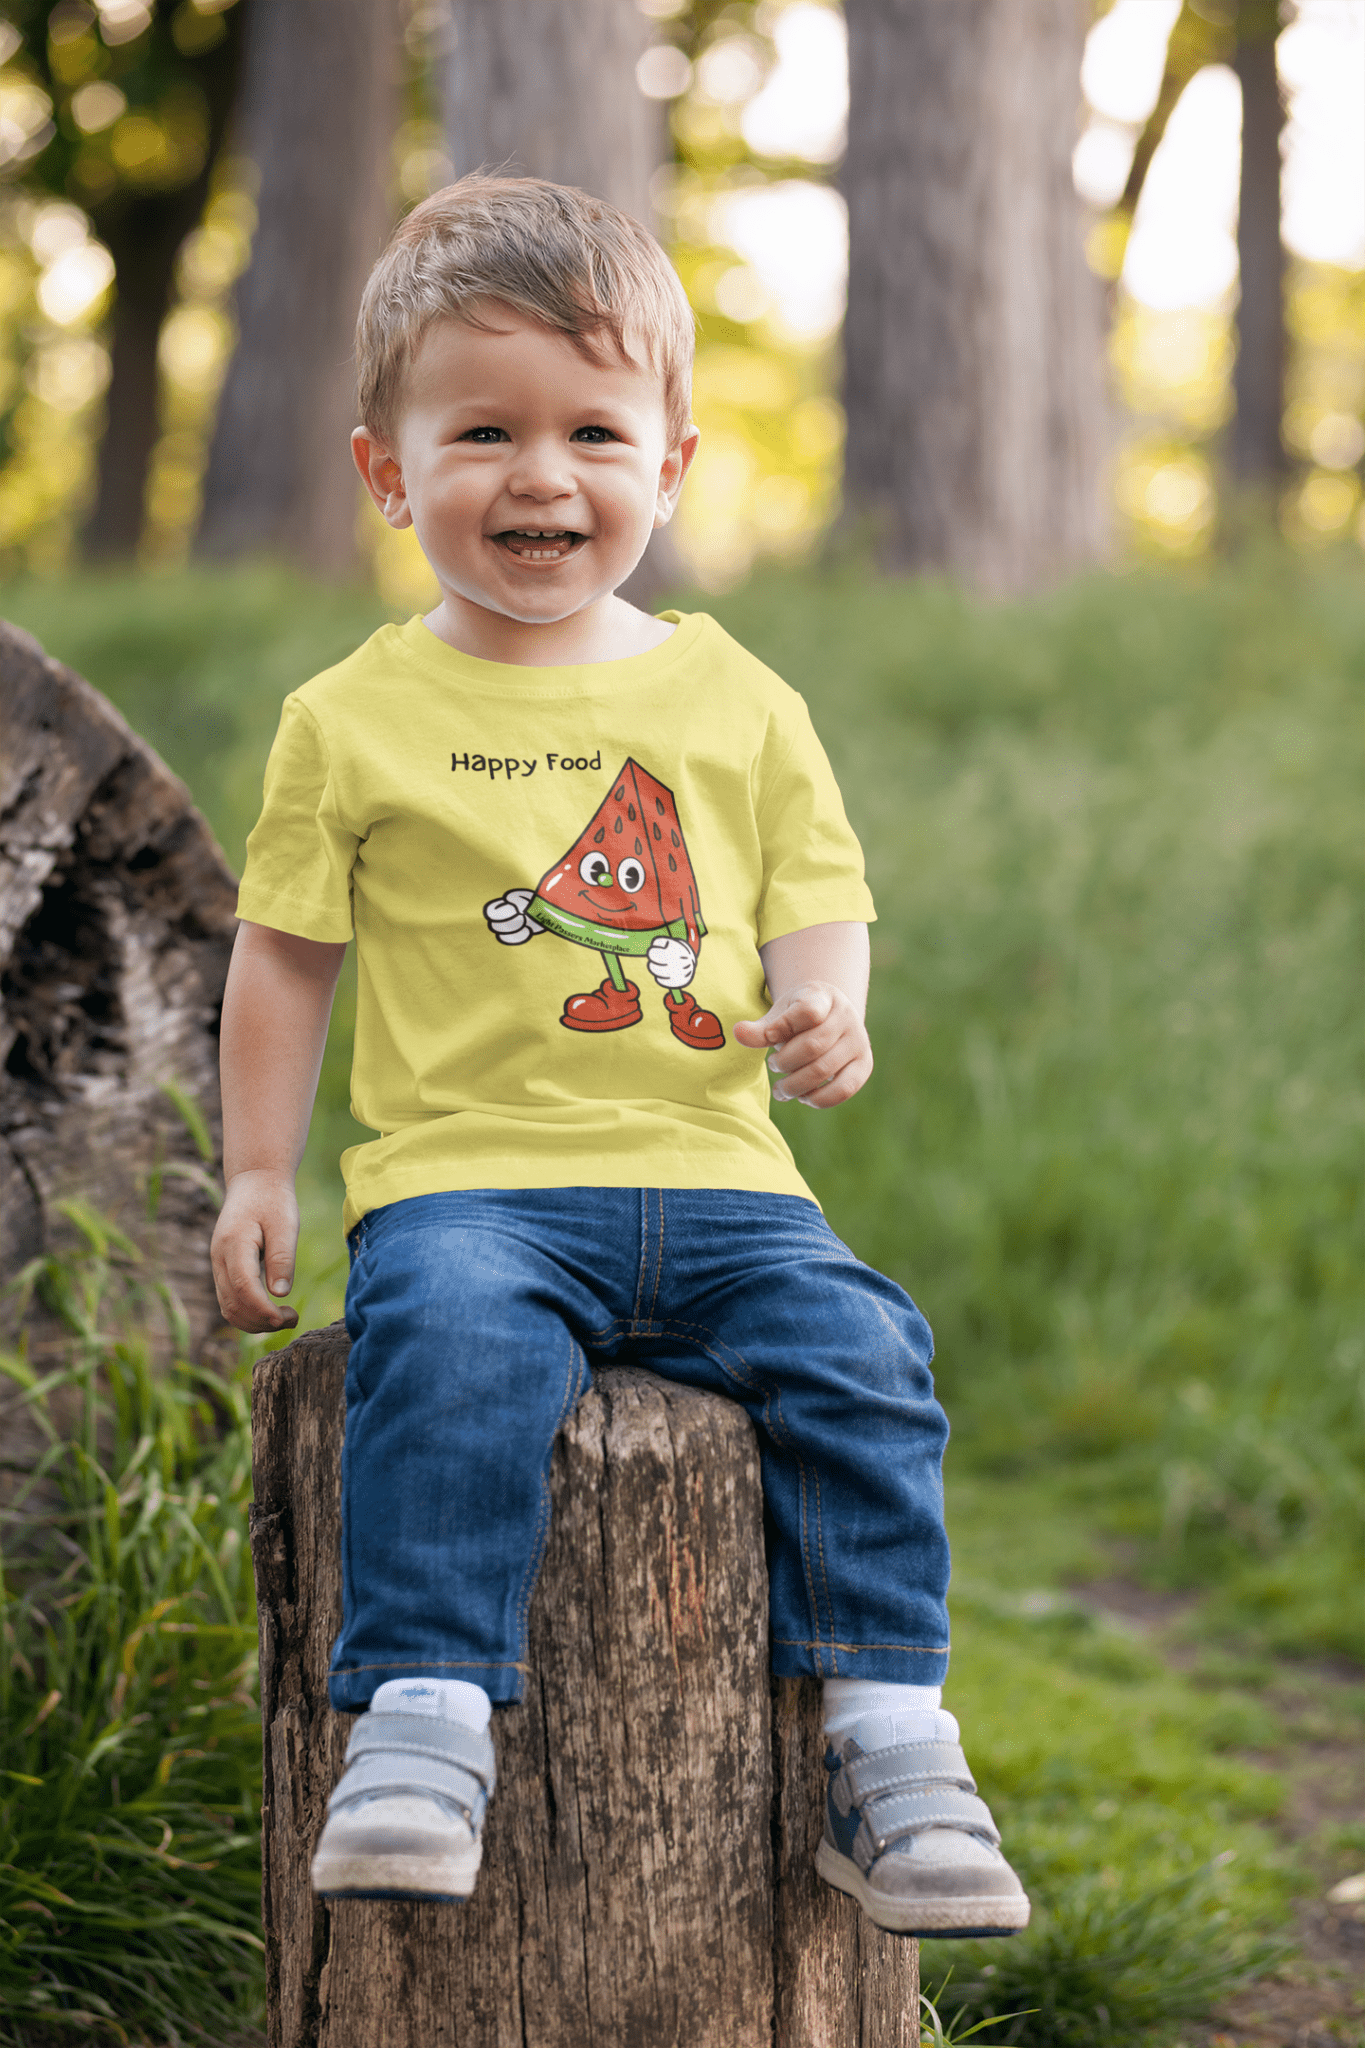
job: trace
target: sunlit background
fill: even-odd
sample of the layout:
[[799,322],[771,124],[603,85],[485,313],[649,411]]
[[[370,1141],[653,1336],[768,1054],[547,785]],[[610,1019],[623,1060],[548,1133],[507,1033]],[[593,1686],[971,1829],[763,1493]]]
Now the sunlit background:
[[[721,13],[692,61],[669,33],[686,0],[640,0],[660,35],[638,69],[643,92],[668,104],[676,157],[655,176],[656,215],[701,320],[694,409],[704,437],[677,528],[687,568],[704,588],[731,585],[758,559],[807,550],[837,512],[843,421],[836,391],[847,266],[847,215],[836,185],[848,103],[844,20],[825,0],[771,0]],[[1208,546],[1217,516],[1220,435],[1231,413],[1241,101],[1234,71],[1209,63],[1187,85],[1149,167],[1131,226],[1117,209],[1140,132],[1156,101],[1178,0],[1117,0],[1090,31],[1081,80],[1073,174],[1088,214],[1087,260],[1110,287],[1109,360],[1114,419],[1111,485],[1120,547],[1187,557]],[[194,104],[163,100],[154,115],[129,111],[117,84],[91,76],[74,91],[68,116],[84,138],[70,199],[44,199],[20,189],[24,169],[52,135],[52,101],[35,80],[17,29],[0,22],[0,165],[12,183],[0,203],[0,568],[52,572],[69,563],[91,494],[110,366],[107,339],[114,265],[79,197],[98,203],[103,178],[155,190],[207,146]],[[1278,508],[1285,536],[1305,549],[1349,535],[1365,546],[1361,491],[1365,398],[1365,0],[1303,0],[1277,46],[1288,115],[1283,144],[1289,347],[1284,434],[1292,464]],[[192,543],[214,410],[233,342],[232,288],[249,259],[255,215],[251,164],[220,158],[203,216],[178,256],[175,301],[160,331],[160,432],[149,475],[141,555],[148,566],[182,562]],[[393,208],[414,203],[451,175],[438,124],[421,88],[422,48],[440,30],[441,6],[413,6],[408,17],[415,81],[393,151]],[[380,588],[397,603],[422,602],[431,585],[414,542],[364,520]],[[99,36],[113,47],[147,27],[143,0],[99,0]],[[185,0],[173,20],[186,48],[215,33],[229,0]],[[52,52],[92,40],[93,8],[75,0],[52,16]]]

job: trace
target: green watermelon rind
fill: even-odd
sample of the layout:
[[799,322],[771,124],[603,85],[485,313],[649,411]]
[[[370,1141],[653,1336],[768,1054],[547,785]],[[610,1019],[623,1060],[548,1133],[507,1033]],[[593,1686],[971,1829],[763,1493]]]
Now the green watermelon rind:
[[[635,957],[644,957],[655,939],[669,937],[689,942],[687,921],[681,918],[650,929],[625,931],[592,922],[550,904],[537,894],[526,907],[526,916],[556,936],[606,952]],[[698,939],[706,934],[706,926],[698,914],[696,925]]]

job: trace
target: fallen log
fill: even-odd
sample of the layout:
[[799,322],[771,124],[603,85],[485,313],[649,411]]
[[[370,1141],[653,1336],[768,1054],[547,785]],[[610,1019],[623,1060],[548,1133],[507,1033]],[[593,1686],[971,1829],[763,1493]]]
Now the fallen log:
[[[186,1311],[192,1349],[219,1323],[207,1254],[215,1206],[204,1174],[221,1152],[217,1063],[218,1021],[235,924],[235,881],[187,789],[94,688],[45,653],[32,636],[0,621],[0,1206],[0,1284],[64,1239],[60,1202],[76,1197],[117,1221],[136,1242],[147,1240],[148,1189],[157,1179],[156,1262]],[[176,1090],[197,1106],[211,1158],[206,1163],[175,1099]]]

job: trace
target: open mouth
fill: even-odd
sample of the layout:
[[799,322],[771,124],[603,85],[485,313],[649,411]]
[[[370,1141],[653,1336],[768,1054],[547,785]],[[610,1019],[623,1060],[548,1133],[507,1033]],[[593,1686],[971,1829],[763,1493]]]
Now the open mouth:
[[586,540],[587,536],[571,530],[537,531],[511,529],[492,535],[495,544],[513,554],[521,560],[531,562],[554,562],[564,559]]

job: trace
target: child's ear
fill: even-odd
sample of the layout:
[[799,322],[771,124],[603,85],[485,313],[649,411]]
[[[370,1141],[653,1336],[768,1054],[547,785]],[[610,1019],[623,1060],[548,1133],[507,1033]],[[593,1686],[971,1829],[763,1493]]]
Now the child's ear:
[[654,522],[655,529],[665,526],[671,518],[684,480],[696,453],[700,437],[699,430],[695,425],[690,425],[679,446],[670,450],[661,466]]
[[371,497],[385,520],[394,528],[404,528],[412,524],[400,463],[383,442],[363,426],[352,431],[351,446],[354,462]]

